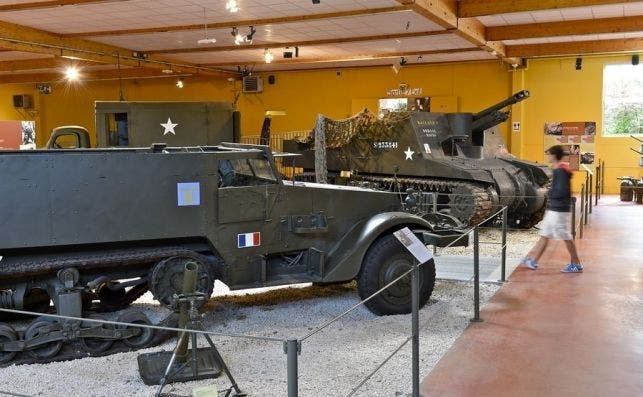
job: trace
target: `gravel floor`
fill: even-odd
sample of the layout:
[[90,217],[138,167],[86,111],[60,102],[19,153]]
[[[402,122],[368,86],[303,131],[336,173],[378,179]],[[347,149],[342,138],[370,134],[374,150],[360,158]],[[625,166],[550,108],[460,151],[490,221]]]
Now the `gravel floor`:
[[[303,342],[299,365],[300,371],[300,396],[346,396],[410,335],[410,315],[376,317],[363,307],[359,307],[346,317]],[[354,285],[324,287],[299,286],[248,295],[247,291],[231,293],[217,284],[214,298],[209,304],[205,320],[206,329],[217,332],[237,333],[286,339],[299,338],[358,302]],[[42,365],[27,365],[0,369],[0,391],[25,395],[53,396],[153,396],[157,388],[145,386],[139,376],[136,358],[139,353],[173,349],[173,341],[162,346],[137,352]],[[473,309],[473,285],[467,282],[437,280],[430,303],[421,310],[420,370],[423,377],[428,373],[468,325]],[[215,342],[242,389],[252,396],[286,396],[286,360],[282,343],[230,338],[215,338]],[[360,396],[410,396],[410,342],[371,379],[353,395]],[[538,237],[533,231],[511,231],[508,236],[508,257],[522,257]],[[229,385],[222,376],[218,379],[169,385],[165,391],[179,395],[191,395],[193,388],[212,385],[220,391]],[[152,303],[149,294],[133,306],[143,309],[156,323],[167,314],[166,310]],[[497,290],[499,285],[482,283],[481,297],[483,305]],[[483,230],[480,235],[480,241],[499,241],[499,231]],[[437,253],[471,256],[471,247],[442,250]],[[499,248],[493,245],[481,244],[481,255],[493,255]]]
[[[305,396],[346,395],[410,334],[410,315],[377,317],[361,306],[348,316],[318,334],[303,342],[300,360],[300,395]],[[11,366],[0,370],[0,391],[41,396],[152,396],[156,388],[145,386],[139,377],[136,360],[137,352],[42,365]],[[329,296],[301,300],[311,290],[313,297],[320,287],[302,287],[297,300],[268,306],[247,306],[247,301],[240,304],[215,304],[205,319],[207,329],[227,333],[241,333],[281,338],[302,337],[315,327],[359,301],[353,286],[331,288]],[[472,312],[472,287],[470,283],[438,281],[430,303],[421,310],[421,373],[426,374],[449,348],[469,323]],[[216,338],[215,342],[243,390],[254,396],[284,396],[286,392],[286,357],[281,343],[225,338]],[[360,396],[406,396],[410,391],[410,344],[407,345],[354,395]],[[228,382],[224,378],[170,385],[166,391],[189,396],[194,387],[214,384],[217,389],[224,389]],[[481,284],[481,296],[485,302],[499,287],[494,284]],[[148,304],[136,304],[159,317],[162,309]],[[173,342],[143,351],[171,350]]]

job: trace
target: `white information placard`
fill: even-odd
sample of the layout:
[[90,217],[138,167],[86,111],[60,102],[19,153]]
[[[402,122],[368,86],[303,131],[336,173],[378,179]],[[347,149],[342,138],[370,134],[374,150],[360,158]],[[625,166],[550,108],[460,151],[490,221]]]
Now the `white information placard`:
[[420,239],[407,227],[393,233],[394,235],[405,247],[418,261],[420,264],[424,263],[428,261],[433,257],[432,253]]

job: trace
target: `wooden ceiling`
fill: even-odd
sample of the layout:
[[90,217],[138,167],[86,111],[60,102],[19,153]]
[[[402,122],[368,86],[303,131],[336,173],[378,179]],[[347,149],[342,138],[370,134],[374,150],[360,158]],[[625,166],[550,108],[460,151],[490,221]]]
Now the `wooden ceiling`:
[[[522,58],[595,54],[643,52],[643,1],[603,0],[323,0],[314,5],[311,0],[238,0],[239,12],[232,13],[225,9],[226,0],[0,0],[0,83],[39,82],[55,79],[64,67],[73,64],[83,69],[86,78],[145,77],[176,75],[235,76],[239,67],[257,70],[286,70],[399,64],[403,57],[408,64],[498,59],[510,64],[519,64]],[[236,45],[231,33],[234,26],[243,36],[250,31],[250,25],[257,29],[252,41]],[[264,62],[265,51],[272,52],[275,59],[270,65]],[[294,51],[297,46],[299,57],[283,58],[284,51]],[[196,42],[204,38],[215,38],[217,43],[201,44]]]

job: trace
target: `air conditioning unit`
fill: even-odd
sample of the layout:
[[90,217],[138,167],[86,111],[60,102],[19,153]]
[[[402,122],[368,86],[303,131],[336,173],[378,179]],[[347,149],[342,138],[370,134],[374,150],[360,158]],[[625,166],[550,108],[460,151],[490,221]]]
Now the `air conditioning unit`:
[[261,93],[263,90],[263,79],[259,76],[244,76],[243,79],[243,93]]
[[13,98],[13,106],[16,108],[21,108],[28,109],[32,108],[32,97],[29,95],[24,94],[22,95],[14,95]]

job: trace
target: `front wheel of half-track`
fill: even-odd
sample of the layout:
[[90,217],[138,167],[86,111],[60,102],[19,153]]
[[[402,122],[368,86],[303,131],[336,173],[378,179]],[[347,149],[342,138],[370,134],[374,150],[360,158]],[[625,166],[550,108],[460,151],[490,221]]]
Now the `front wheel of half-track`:
[[[412,268],[414,258],[393,235],[389,234],[381,237],[373,243],[365,255],[357,282],[359,296],[362,300],[367,298]],[[366,307],[376,315],[406,314],[411,312],[411,274],[409,273],[397,282],[365,303]],[[420,298],[419,303],[421,307],[428,302],[434,287],[435,279],[435,267],[433,259],[420,266]]]

